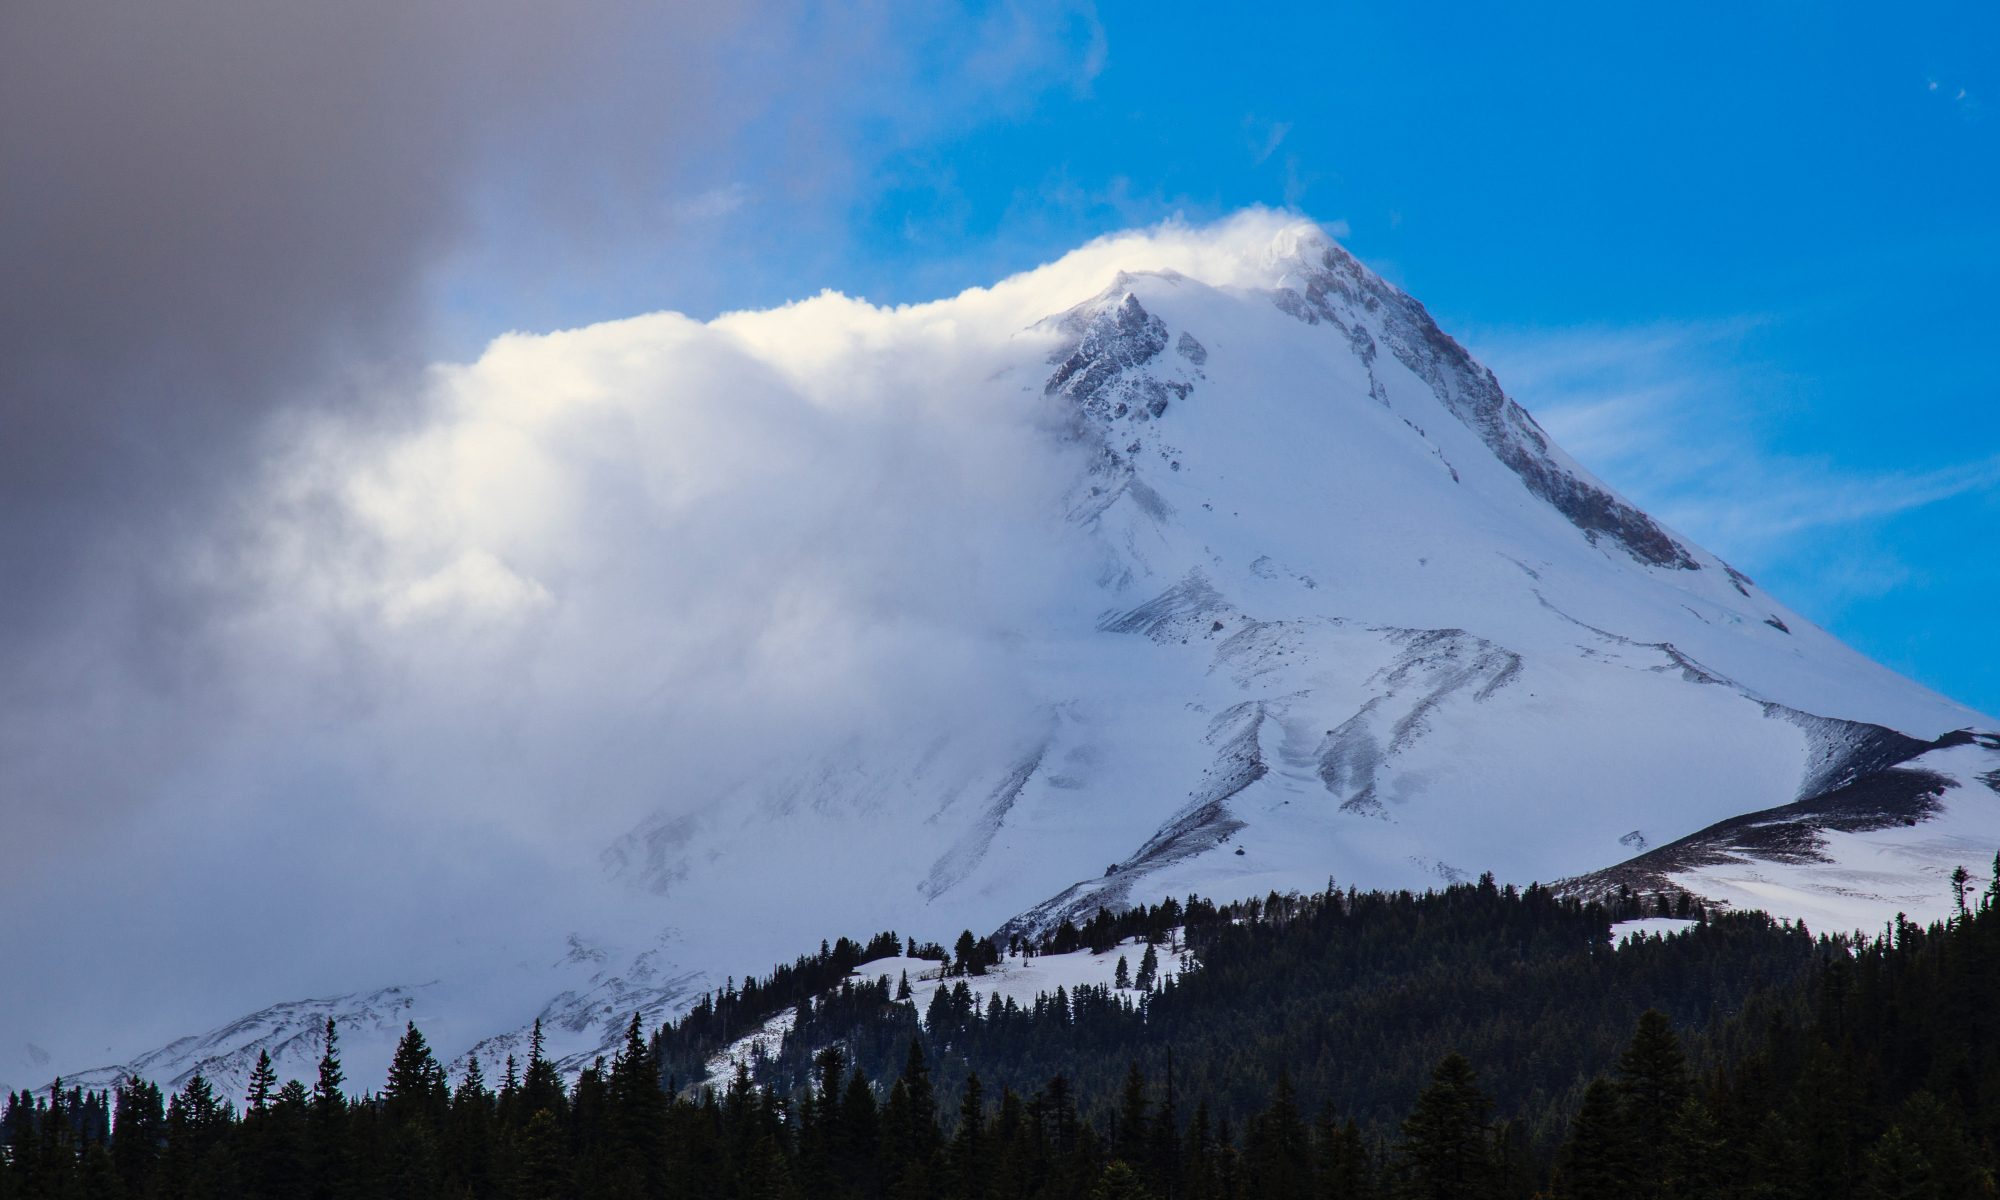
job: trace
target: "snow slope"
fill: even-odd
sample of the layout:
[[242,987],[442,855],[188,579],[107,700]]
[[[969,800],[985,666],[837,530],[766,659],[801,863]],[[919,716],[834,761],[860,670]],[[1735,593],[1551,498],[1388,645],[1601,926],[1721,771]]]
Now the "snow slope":
[[1645,917],[1612,923],[1611,931],[1614,944],[1622,947],[1634,938],[1663,938],[1684,932],[1699,925],[1698,921],[1683,918],[1661,917]]
[[[995,998],[1031,1008],[1038,997],[1071,994],[1080,986],[1113,988],[1118,960],[1126,959],[1129,975],[1136,976],[1145,951],[1143,938],[1130,938],[1099,954],[1083,948],[1069,953],[1033,955],[1010,953],[983,975],[946,977],[942,963],[897,955],[861,964],[848,978],[856,984],[888,979],[893,987],[906,978],[912,987],[909,1000],[920,1022],[924,1022],[935,994],[964,982],[976,1008],[982,1009]],[[751,1066],[760,1056],[776,1053],[795,1024],[796,1010],[786,1010],[722,1050],[708,1062],[706,1085],[724,1090],[740,1066]],[[1178,978],[1191,962],[1181,930],[1176,928],[1156,946],[1156,972],[1159,985]],[[1114,993],[1136,1004],[1146,994],[1134,986]]]
[[[678,1011],[730,969],[760,969],[832,934],[891,928],[948,941],[959,929],[1034,931],[1098,909],[1192,893],[1226,899],[1327,884],[1422,888],[1491,871],[1505,881],[1688,889],[1712,900],[1845,927],[1946,911],[1951,867],[1981,868],[2000,844],[2000,744],[1986,719],[1861,657],[1706,551],[1653,521],[1567,456],[1423,310],[1308,224],[1260,211],[1202,230],[1174,228],[1104,240],[1029,274],[934,304],[887,310],[834,296],[712,324],[775,372],[828,404],[899,371],[916,347],[964,365],[936,385],[1034,412],[1067,486],[1049,497],[1048,553],[1074,576],[1028,627],[972,631],[998,648],[1012,672],[1003,691],[1026,717],[977,727],[955,718],[858,729],[832,753],[790,751],[780,736],[730,783],[675,801],[606,848],[602,864],[671,935],[545,957],[551,965],[495,980],[443,982],[270,1010],[127,1064],[169,1080],[201,1066],[234,1087],[258,1047],[272,1046],[285,1072],[309,1070],[300,1032],[330,1012],[368,1036],[377,1061],[407,1013],[464,1014],[427,1035],[448,1052],[519,1053],[527,1021],[542,1015],[572,1070],[614,1041],[634,1008],[653,1020]],[[649,335],[643,322],[508,343],[506,369],[534,373],[538,356],[629,356]],[[1742,835],[1730,822],[1774,810],[1784,837]]]

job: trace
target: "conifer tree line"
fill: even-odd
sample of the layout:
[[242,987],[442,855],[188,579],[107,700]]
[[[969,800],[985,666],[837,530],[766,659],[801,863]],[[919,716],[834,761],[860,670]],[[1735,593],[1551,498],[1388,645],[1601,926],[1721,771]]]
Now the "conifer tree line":
[[[407,1027],[380,1091],[351,1095],[331,1021],[314,1083],[284,1082],[263,1057],[239,1101],[196,1074],[171,1094],[136,1078],[105,1094],[62,1089],[10,1096],[0,1118],[0,1200],[82,1197],[528,1198],[711,1197],[1245,1200],[1590,1200],[1633,1197],[1667,1200],[1871,1200],[1992,1196],[2000,1131],[2000,902],[1990,890],[1931,927],[1898,920],[1874,938],[1824,937],[1750,916],[1719,916],[1687,936],[1608,947],[1603,908],[1482,883],[1425,895],[1335,893],[1258,901],[1255,917],[1196,923],[1202,965],[1179,981],[1107,1005],[1104,1029],[1161,1017],[1157,1040],[1107,1074],[1108,1049],[1073,1045],[1072,1066],[1020,1087],[1006,1078],[1042,1060],[967,1036],[993,1019],[989,1010],[936,1030],[909,1019],[892,1069],[874,1073],[849,1044],[822,1044],[797,1086],[755,1079],[746,1065],[724,1087],[680,1086],[634,1015],[618,1052],[567,1083],[534,1031],[526,1063],[469,1064],[452,1081],[414,1025]],[[1274,1059],[1188,1036],[1175,1005],[1200,1005],[1229,1038],[1261,1020],[1281,1038],[1296,1012],[1258,1012],[1271,996],[1232,997],[1233,1024],[1203,988],[1257,983],[1253,960],[1292,973],[1333,944],[1412,1012],[1404,1025],[1356,1013],[1380,1055],[1400,1060],[1399,1031],[1433,1025],[1478,1036],[1478,1049],[1437,1053],[1386,1119],[1357,1105],[1351,1084],[1380,1074],[1367,1064],[1332,1074],[1298,1043]],[[1580,1040],[1597,1045],[1592,987],[1646,986],[1657,972],[1676,973],[1721,999],[1693,1020],[1650,1006],[1628,1021],[1603,1057],[1556,1089],[1538,1084],[1552,1043],[1519,1015],[1530,1002],[1563,1014],[1565,999],[1529,967],[1545,958],[1570,971]],[[1512,959],[1530,999],[1495,1016],[1467,1015],[1493,998],[1484,988],[1424,990],[1393,947],[1414,937],[1418,950],[1461,972]],[[1009,1032],[1057,1047],[1093,1025],[1048,1003],[999,1015]],[[1318,1012],[1323,1028],[1343,1024],[1354,1007],[1338,973],[1292,980],[1294,994],[1333,994]],[[1595,923],[1581,962],[1552,950],[1571,919]],[[879,981],[865,986],[880,1015],[910,1011]],[[1301,1078],[1346,1080],[1347,1092]]]
[[[1059,1073],[1073,1082],[1081,1108],[1100,1118],[1116,1103],[1119,1083],[1134,1060],[1150,1078],[1163,1078],[1170,1050],[1184,1085],[1237,1125],[1264,1105],[1281,1070],[1303,1094],[1329,1099],[1368,1129],[1392,1131],[1438,1061],[1455,1050],[1482,1064],[1518,1064],[1490,1081],[1499,1111],[1530,1120],[1533,1141],[1552,1146],[1584,1080],[1613,1060],[1642,1010],[1657,1006],[1682,1027],[1698,1027],[1772,989],[1794,985],[1822,951],[1808,932],[1753,913],[1707,918],[1699,937],[1644,941],[1614,950],[1610,921],[1667,911],[1701,912],[1691,901],[1624,895],[1599,905],[1482,880],[1427,894],[1328,891],[1312,896],[1278,895],[1221,906],[1196,898],[1098,915],[1080,929],[1066,923],[1035,943],[1009,942],[1009,954],[1125,949],[1130,987],[1088,985],[1055,991],[1029,1002],[976,997],[977,979],[950,971],[923,1006],[893,1002],[902,992],[901,978],[861,977],[793,1010],[791,1028],[776,1051],[753,1058],[753,1080],[788,1095],[811,1081],[817,1049],[837,1043],[879,1085],[894,1077],[912,1037],[922,1039],[949,1099],[966,1074],[1028,1094]],[[690,1054],[670,1063],[677,1081],[692,1079],[702,1059]],[[1159,969],[1167,954],[1196,966],[1177,975]]]

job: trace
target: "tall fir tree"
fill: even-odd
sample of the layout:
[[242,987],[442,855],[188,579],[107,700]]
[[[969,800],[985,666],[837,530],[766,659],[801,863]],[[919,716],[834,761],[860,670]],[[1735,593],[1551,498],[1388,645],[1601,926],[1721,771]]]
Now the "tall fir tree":
[[611,1066],[608,1087],[609,1118],[617,1189],[612,1195],[651,1196],[659,1194],[664,1182],[667,1098],[661,1088],[659,1066],[642,1032],[639,1013],[635,1012],[628,1023],[624,1045]]
[[1478,1087],[1470,1061],[1453,1052],[1440,1061],[1402,1128],[1403,1137],[1397,1153],[1399,1196],[1412,1200],[1488,1200],[1495,1195],[1498,1174],[1489,1121],[1490,1100]]
[[1632,1194],[1642,1200],[1665,1200],[1680,1154],[1676,1142],[1681,1111],[1692,1095],[1692,1087],[1683,1050],[1668,1018],[1655,1008],[1642,1013],[1634,1033],[1617,1066],[1617,1084],[1628,1141]]
[[319,1061],[313,1096],[315,1106],[322,1111],[341,1109],[345,1105],[346,1097],[342,1089],[345,1079],[338,1053],[338,1034],[335,1019],[329,1016],[324,1023],[322,1038],[322,1055]]
[[1588,1084],[1557,1162],[1554,1193],[1558,1200],[1621,1200],[1635,1193],[1630,1133],[1616,1088],[1601,1077]]
[[1313,1187],[1313,1157],[1309,1130],[1299,1110],[1288,1074],[1282,1070],[1267,1108],[1253,1117],[1246,1130],[1243,1165],[1246,1188],[1253,1194],[1273,1200],[1310,1200]]
[[260,1049],[258,1059],[250,1075],[246,1100],[246,1109],[251,1112],[263,1112],[275,1096],[277,1084],[276,1072],[267,1049]]
[[977,1073],[968,1076],[949,1153],[954,1194],[960,1200],[986,1200],[988,1181],[986,1122],[983,1087]]
[[532,1025],[529,1060],[524,1070],[520,1087],[520,1119],[524,1122],[537,1112],[548,1111],[554,1115],[559,1127],[566,1114],[567,1097],[561,1076],[555,1065],[546,1056],[541,1020],[537,1018]]

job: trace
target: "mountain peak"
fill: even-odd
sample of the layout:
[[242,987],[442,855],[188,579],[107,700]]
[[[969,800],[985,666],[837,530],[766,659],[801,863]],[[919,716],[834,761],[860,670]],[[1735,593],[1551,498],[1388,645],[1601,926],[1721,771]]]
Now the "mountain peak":
[[[560,603],[509,677],[579,672],[665,726],[761,661],[833,695],[810,740],[785,719],[758,722],[704,773],[670,761],[643,785],[666,800],[602,855],[622,895],[602,924],[656,921],[645,936],[550,947],[550,962],[490,984],[352,993],[338,1006],[389,1031],[436,993],[473,1015],[447,1052],[508,1046],[537,1014],[567,1063],[615,1049],[631,1011],[670,1016],[747,963],[782,961],[832,932],[895,927],[923,938],[1029,929],[1192,891],[1221,900],[1342,884],[1415,889],[1478,876],[1690,892],[1838,928],[1945,911],[1952,867],[1981,865],[2000,841],[2000,737],[1953,732],[1977,717],[1866,660],[1591,477],[1416,302],[1294,215],[1259,210],[1202,230],[1178,225],[1104,239],[1036,271],[927,305],[888,310],[834,296],[703,324],[669,317],[509,342],[453,378],[466,423],[485,437],[502,409],[511,471],[493,471],[451,437],[368,480],[370,501],[395,516],[384,543],[422,531],[421,562],[477,550],[547,576]],[[776,545],[784,605],[855,603],[861,618],[770,632],[747,616],[751,651],[700,656],[696,674],[635,684],[620,673],[657,657],[575,640],[601,614],[635,646],[763,599],[736,559]],[[838,446],[834,473],[782,478],[758,511],[770,536],[708,559],[716,584],[660,543],[731,512],[730,475],[774,458],[795,473],[822,432]],[[240,1021],[140,1060],[161,1074],[248,1061],[294,1023]],[[717,426],[774,412],[787,454],[701,455],[709,425],[664,425],[666,413],[717,395],[744,402],[700,410]],[[603,538],[593,503],[639,509],[642,535],[622,545]],[[1032,490],[998,522],[965,476]],[[873,641],[893,647],[836,678],[814,656]],[[588,479],[555,504],[520,504],[520,479]],[[866,703],[900,671],[924,676],[913,703]],[[862,571],[823,569],[852,539],[878,542]],[[905,440],[919,452],[849,467],[873,440]],[[599,737],[582,754],[624,753],[622,741]],[[671,579],[628,567],[666,560]]]

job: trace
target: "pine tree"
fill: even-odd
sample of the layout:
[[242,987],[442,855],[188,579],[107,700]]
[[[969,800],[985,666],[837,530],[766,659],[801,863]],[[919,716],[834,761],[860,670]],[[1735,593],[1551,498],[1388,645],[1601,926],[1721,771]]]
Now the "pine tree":
[[1240,1162],[1229,1122],[1224,1119],[1217,1122],[1213,1159],[1213,1194],[1223,1200],[1235,1200],[1243,1195],[1239,1170]]
[[130,1076],[115,1089],[114,1139],[112,1157],[115,1170],[128,1196],[140,1196],[153,1171],[166,1133],[163,1095],[157,1085]]
[[1981,1162],[1988,1157],[1967,1137],[1962,1107],[1946,1104],[1930,1091],[1918,1091],[1901,1105],[1893,1124],[1900,1127],[1930,1165],[1934,1186],[1943,1197],[1993,1197],[1997,1191],[1992,1173]]
[[1148,1187],[1166,1200],[1178,1200],[1182,1191],[1180,1184],[1182,1151],[1172,1049],[1169,1045],[1166,1056],[1166,1073],[1162,1100],[1153,1117],[1147,1140],[1146,1157],[1141,1175]]
[[347,1097],[342,1089],[345,1077],[338,1054],[338,1037],[335,1020],[329,1016],[323,1030],[323,1049],[311,1098],[311,1118],[307,1146],[309,1195],[317,1200],[345,1197],[354,1187],[356,1158],[351,1152]]
[[1132,1061],[1128,1068],[1114,1125],[1111,1151],[1114,1160],[1123,1161],[1138,1170],[1146,1160],[1149,1129],[1149,1102],[1146,1096],[1145,1080],[1137,1061]]
[[1892,1124],[1868,1153],[1861,1195],[1862,1200],[1957,1200],[1941,1193],[1936,1185],[1932,1165],[1915,1142],[1898,1126]]
[[1352,1119],[1339,1124],[1330,1106],[1322,1112],[1315,1129],[1319,1200],[1369,1200],[1374,1195],[1371,1163],[1368,1150],[1359,1127]]
[[510,1200],[559,1200],[568,1194],[569,1171],[563,1134],[555,1114],[550,1108],[534,1110],[516,1140],[514,1163],[507,1189]]
[[1115,1159],[1104,1168],[1098,1181],[1089,1194],[1091,1200],[1153,1200],[1153,1194],[1144,1187],[1134,1169],[1121,1159]]
[[614,1172],[619,1190],[637,1196],[657,1195],[662,1185],[666,1156],[664,1141],[666,1131],[667,1099],[660,1086],[658,1065],[641,1032],[640,1015],[635,1011],[628,1024],[624,1046],[612,1065],[609,1083],[609,1100]]
[[1298,1108],[1288,1074],[1281,1072],[1269,1106],[1250,1121],[1244,1146],[1243,1169],[1246,1185],[1250,1193],[1273,1200],[1309,1200],[1312,1189],[1312,1153],[1308,1130]]
[[1633,1169],[1630,1138],[1616,1089],[1601,1077],[1589,1083],[1560,1155],[1555,1180],[1555,1194],[1558,1200],[1622,1200],[1633,1193]]
[[1474,1070],[1465,1058],[1453,1052],[1441,1060],[1402,1128],[1403,1139],[1397,1155],[1402,1195],[1412,1200],[1486,1200],[1494,1194],[1497,1174],[1488,1121],[1490,1102],[1477,1086]]
[[387,1153],[383,1160],[374,1164],[382,1179],[379,1185],[388,1196],[417,1200],[434,1195],[444,1169],[442,1145],[443,1127],[448,1112],[449,1094],[446,1076],[414,1023],[409,1021],[394,1053],[380,1104],[379,1134]]
[[591,1197],[614,1196],[621,1200],[636,1194],[636,1181],[619,1179],[615,1158],[605,1059],[600,1055],[582,1071],[570,1092],[565,1127],[569,1135],[572,1186],[577,1193]]
[[1622,1103],[1624,1124],[1629,1132],[1630,1158],[1635,1197],[1664,1198],[1679,1153],[1675,1143],[1676,1121],[1692,1093],[1685,1057],[1667,1016],[1650,1008],[1640,1017],[1632,1041],[1619,1059],[1617,1091]]
[[249,1111],[260,1113],[264,1111],[275,1094],[278,1079],[267,1049],[260,1049],[259,1056],[249,1079],[249,1087],[246,1099],[246,1106]]
[[541,1022],[538,1017],[531,1028],[530,1055],[520,1086],[520,1108],[519,1119],[525,1122],[536,1112],[547,1110],[555,1116],[559,1125],[566,1112],[566,1094],[561,1077],[555,1066],[545,1056]]
[[1671,1130],[1670,1143],[1668,1195],[1677,1200],[1694,1200],[1723,1194],[1728,1174],[1726,1162],[1726,1139],[1707,1103],[1697,1096],[1685,1102]]
[[1198,1101],[1183,1142],[1180,1176],[1185,1200],[1210,1200],[1217,1195],[1215,1152],[1208,1102],[1204,1099]]
[[455,1102],[466,1099],[491,1100],[491,1093],[485,1083],[482,1066],[477,1053],[468,1055],[467,1066],[458,1088],[454,1090],[453,1097]]
[[910,1152],[914,1158],[927,1159],[941,1148],[935,1092],[930,1079],[921,1040],[913,1038],[910,1042],[904,1070],[899,1080],[907,1092],[910,1115]]
[[414,1023],[409,1021],[393,1055],[382,1099],[385,1115],[394,1123],[420,1123],[432,1127],[442,1119],[449,1098],[448,1085],[443,1068],[438,1064],[425,1039]]
[[1862,1168],[1866,1137],[1861,1084],[1856,1077],[1857,1062],[1821,1044],[1810,1047],[1794,1088],[1797,1138],[1794,1152],[1799,1167],[1798,1182],[1809,1195],[1838,1195],[1849,1189]]
[[929,1077],[920,1037],[910,1039],[904,1069],[892,1087],[880,1121],[882,1176],[892,1197],[925,1200],[936,1194],[934,1171],[939,1139],[935,1096]]
[[[123,1195],[123,1188],[106,1144],[100,1140],[88,1140],[85,1145],[76,1178],[78,1195],[96,1199],[115,1200]],[[0,1200],[7,1200],[8,1190],[6,1184],[0,1182]],[[4,1167],[0,1167],[0,1177],[6,1174]]]
[[[267,1051],[261,1051],[249,1081],[245,1117],[237,1138],[241,1147],[239,1159],[249,1195],[260,1198],[281,1196],[294,1186],[298,1174],[297,1161],[304,1147],[298,1129],[302,1106],[279,1107],[286,1102],[276,1086],[276,1073]],[[303,1095],[303,1086],[293,1082],[294,1095]]]
[[805,1196],[796,1179],[791,1158],[776,1137],[768,1134],[757,1139],[746,1154],[744,1166],[741,1172],[742,1188],[737,1194],[747,1200],[805,1200]]
[[[50,1086],[47,1103],[35,1105],[32,1137],[26,1140],[29,1147],[24,1156],[29,1164],[27,1190],[32,1194],[60,1197],[74,1184],[78,1148],[73,1135],[72,1112],[68,1097],[59,1078]],[[169,1129],[173,1127],[178,1098],[169,1104]],[[170,1141],[169,1153],[174,1149]]]
[[1143,991],[1150,991],[1157,979],[1159,964],[1158,954],[1155,945],[1149,941],[1146,946],[1135,981],[1137,987]]
[[880,1150],[880,1121],[873,1093],[864,1074],[857,1068],[850,1074],[840,1102],[838,1123],[831,1147],[835,1176],[846,1195],[871,1196],[878,1194],[876,1171]]
[[987,1148],[983,1091],[978,1075],[972,1074],[968,1078],[949,1155],[956,1195],[967,1200],[983,1200],[987,1193]]
[[328,1016],[323,1029],[323,1052],[319,1062],[314,1094],[315,1106],[323,1110],[335,1110],[344,1107],[346,1098],[342,1088],[345,1078],[338,1055],[338,1041],[336,1021]]
[[208,1161],[229,1132],[229,1115],[215,1096],[212,1085],[198,1069],[168,1103],[166,1122],[166,1148],[163,1169],[169,1181],[169,1191],[186,1195],[199,1194],[213,1190],[198,1187],[197,1180],[204,1174],[215,1174],[214,1165]]
[[485,1196],[495,1193],[496,1165],[495,1098],[486,1085],[478,1055],[469,1056],[466,1069],[452,1097],[444,1142],[444,1170],[447,1194]]

